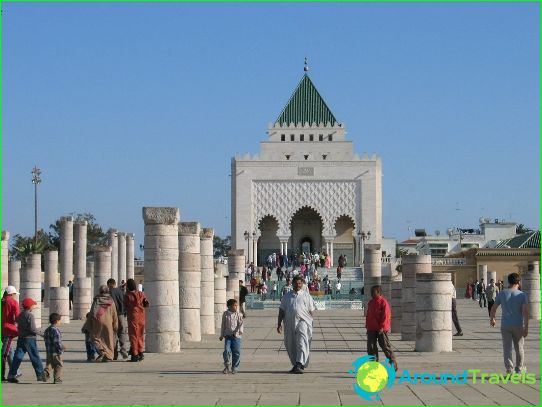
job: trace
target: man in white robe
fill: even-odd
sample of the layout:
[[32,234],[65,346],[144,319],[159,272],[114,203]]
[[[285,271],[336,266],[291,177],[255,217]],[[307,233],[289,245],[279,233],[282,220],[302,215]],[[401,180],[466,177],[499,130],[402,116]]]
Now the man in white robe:
[[309,362],[310,344],[312,338],[313,324],[313,312],[316,308],[312,297],[307,290],[302,289],[304,284],[302,276],[296,276],[293,280],[293,290],[286,293],[282,298],[279,310],[277,332],[282,334],[282,323],[284,320],[284,341],[287,352],[293,367],[289,373],[302,374],[305,367],[307,367]]

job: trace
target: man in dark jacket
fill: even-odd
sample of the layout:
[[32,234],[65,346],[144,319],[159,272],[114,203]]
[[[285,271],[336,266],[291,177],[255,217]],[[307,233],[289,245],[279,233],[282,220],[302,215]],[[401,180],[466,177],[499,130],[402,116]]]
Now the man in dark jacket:
[[239,280],[239,302],[241,307],[240,309],[241,313],[243,316],[243,318],[246,317],[246,297],[248,294],[248,290],[244,284],[243,280]]
[[129,345],[128,330],[127,315],[124,303],[124,291],[120,288],[116,287],[116,281],[112,278],[107,281],[107,285],[109,288],[109,293],[113,300],[116,306],[118,321],[117,340],[115,344],[114,355],[114,360],[118,360],[119,346],[120,348],[120,354],[124,360],[128,360],[128,353],[127,348]]

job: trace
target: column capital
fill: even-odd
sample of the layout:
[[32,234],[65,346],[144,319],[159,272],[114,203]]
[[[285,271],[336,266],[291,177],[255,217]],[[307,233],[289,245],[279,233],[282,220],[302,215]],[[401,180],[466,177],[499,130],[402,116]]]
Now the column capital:
[[171,224],[173,225],[178,223],[180,219],[180,213],[178,208],[172,207],[144,207],[142,208],[144,223],[147,224]]
[[279,235],[277,236],[280,242],[283,243],[287,243],[290,238],[290,236],[288,235]]
[[323,236],[324,238],[325,243],[333,243],[335,236],[331,236],[327,235],[329,236]]

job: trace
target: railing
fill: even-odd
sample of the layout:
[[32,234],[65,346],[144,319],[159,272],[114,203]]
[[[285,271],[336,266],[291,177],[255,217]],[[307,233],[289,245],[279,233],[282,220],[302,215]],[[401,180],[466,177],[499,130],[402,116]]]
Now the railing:
[[433,258],[432,261],[432,265],[440,265],[449,266],[447,265],[461,266],[466,265],[466,260],[463,258]]
[[137,267],[143,267],[144,265],[144,261],[142,260],[135,260],[134,262],[134,266]]

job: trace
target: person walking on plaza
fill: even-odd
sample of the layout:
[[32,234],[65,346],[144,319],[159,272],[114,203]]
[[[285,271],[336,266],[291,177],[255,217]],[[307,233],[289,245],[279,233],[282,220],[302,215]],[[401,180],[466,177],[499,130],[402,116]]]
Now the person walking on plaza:
[[478,299],[478,293],[477,295],[478,289],[478,284],[479,286],[478,280],[475,280],[472,284],[472,294],[473,292],[472,299],[473,301],[477,301]]
[[243,318],[246,317],[246,297],[248,294],[248,290],[243,281],[239,279],[239,296],[240,310],[243,317]]
[[58,327],[60,324],[61,316],[57,313],[52,313],[49,317],[50,326],[44,331],[44,338],[46,350],[46,367],[44,371],[45,372],[46,380],[48,380],[53,371],[54,384],[62,384],[61,374],[63,365],[62,355],[65,349],[62,340],[62,336]]
[[127,314],[128,333],[130,344],[131,363],[144,360],[144,342],[145,320],[145,308],[149,306],[149,303],[144,294],[138,290],[134,279],[128,279],[126,285],[127,291],[124,298],[124,303]]
[[118,321],[118,329],[116,333],[117,337],[115,342],[114,353],[114,360],[117,360],[120,347],[120,354],[124,360],[128,360],[128,346],[129,342],[128,335],[128,326],[126,309],[124,303],[124,291],[120,287],[116,287],[116,283],[115,279],[111,278],[106,282],[109,289],[109,294],[115,303]]
[[15,345],[13,342],[14,338],[18,336],[18,332],[16,324],[16,319],[20,312],[19,309],[19,305],[15,298],[15,296],[19,294],[14,286],[7,286],[4,292],[1,305],[1,325],[2,347],[2,356],[1,375],[2,381],[6,381],[6,374],[12,364],[15,351]]
[[86,320],[81,329],[81,331],[85,336],[85,345],[87,356],[87,362],[91,362],[94,361],[98,353],[98,352],[91,338],[89,328],[91,321],[91,315],[89,311],[86,315]]
[[46,381],[46,377],[41,359],[40,358],[37,343],[37,334],[42,335],[36,326],[35,317],[31,311],[38,305],[32,298],[25,298],[22,303],[23,310],[16,319],[18,330],[18,337],[17,346],[12,363],[9,370],[7,381],[11,383],[18,383],[17,374],[21,363],[24,357],[25,353],[28,353],[38,381]]
[[[524,363],[524,339],[528,334],[528,302],[526,294],[519,289],[520,276],[516,273],[512,273],[508,275],[509,287],[499,292],[496,297],[495,302],[491,309],[490,316],[490,325],[494,328],[496,324],[495,317],[498,306],[502,306],[501,327],[501,333],[503,344],[503,353],[505,369],[507,373],[512,373],[514,369],[516,373],[520,373],[525,370]],[[512,349],[514,348],[516,357],[515,366],[512,357]]]
[[500,290],[499,289],[495,284],[495,283],[494,279],[490,279],[490,283],[486,288],[486,295],[488,302],[487,307],[488,305],[488,310],[489,316],[491,313],[491,309],[495,301],[496,297]]
[[483,307],[487,307],[486,287],[485,283],[483,278],[482,278],[478,286],[479,304],[481,308],[482,306],[482,299],[484,303]]
[[302,374],[304,369],[309,365],[310,343],[312,339],[313,325],[313,313],[316,309],[312,297],[307,290],[302,290],[303,286],[303,280],[299,275],[293,278],[293,290],[286,293],[282,298],[279,310],[277,328],[277,333],[282,334],[282,323],[284,320],[284,342],[290,361],[293,366],[290,372],[296,374]]
[[336,298],[339,298],[341,293],[341,283],[339,279],[335,285],[335,294]]
[[286,285],[282,288],[281,293],[281,300],[283,296],[290,291],[294,290],[293,289],[293,285],[292,287],[291,281],[288,277],[286,280]]
[[271,292],[272,296],[272,300],[275,301],[276,299],[277,292],[278,286],[277,288],[277,283],[278,282],[274,281],[272,283],[272,288]]
[[89,326],[90,336],[98,351],[99,355],[94,362],[107,362],[113,360],[118,327],[118,318],[115,303],[109,294],[109,288],[105,285],[99,286],[99,294],[94,298],[90,313],[91,317]]
[[243,326],[244,318],[238,311],[238,307],[237,300],[233,299],[229,299],[227,302],[228,309],[223,313],[221,325],[220,341],[225,340],[224,345],[223,359],[225,368],[222,373],[226,374],[230,372],[233,374],[237,373],[240,365],[241,340],[243,332]]
[[452,296],[452,305],[451,309],[452,315],[452,321],[454,325],[457,332],[453,335],[456,336],[463,336],[463,334],[458,318],[457,310],[456,295],[456,291],[455,286],[451,286],[453,287]]
[[388,302],[382,294],[382,290],[380,285],[371,286],[371,299],[368,304],[366,318],[367,340],[367,351],[368,355],[374,356],[377,362],[379,359],[377,343],[397,372],[398,367],[395,356],[392,350],[388,335],[391,328],[391,308]]

